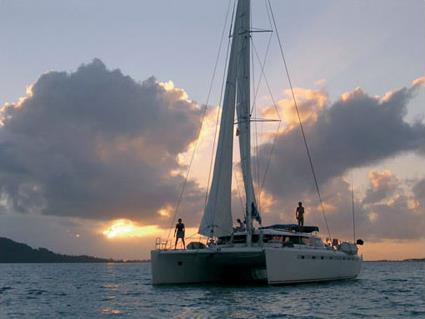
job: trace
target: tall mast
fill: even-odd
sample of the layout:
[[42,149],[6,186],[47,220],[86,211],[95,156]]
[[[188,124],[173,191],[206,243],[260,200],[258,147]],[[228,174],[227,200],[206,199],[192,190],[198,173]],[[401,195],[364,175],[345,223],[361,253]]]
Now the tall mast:
[[245,209],[246,213],[246,222],[248,234],[248,245],[250,242],[253,226],[252,225],[252,217],[257,213],[257,208],[253,185],[251,169],[251,152],[250,129],[250,40],[251,23],[250,12],[250,0],[240,0],[238,6],[237,19],[240,19],[240,27],[238,33],[240,44],[240,50],[238,56],[237,95],[237,99],[236,106],[239,138],[240,158],[246,198],[246,205]]

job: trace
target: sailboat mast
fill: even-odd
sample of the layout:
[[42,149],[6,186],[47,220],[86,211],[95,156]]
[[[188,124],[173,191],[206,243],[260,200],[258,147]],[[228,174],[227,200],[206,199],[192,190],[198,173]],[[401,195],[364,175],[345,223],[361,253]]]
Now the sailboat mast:
[[238,57],[237,94],[236,110],[237,110],[240,156],[242,172],[246,197],[246,223],[248,234],[248,245],[250,243],[253,227],[253,218],[258,216],[257,206],[255,196],[252,178],[251,165],[251,154],[250,113],[250,68],[251,16],[251,0],[240,0],[238,4],[237,18],[240,22],[240,26],[238,33],[240,44],[240,49]]

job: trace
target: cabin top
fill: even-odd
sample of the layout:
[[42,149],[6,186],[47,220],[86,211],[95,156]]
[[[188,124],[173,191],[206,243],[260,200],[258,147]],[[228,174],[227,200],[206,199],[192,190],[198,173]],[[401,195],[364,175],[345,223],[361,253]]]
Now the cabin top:
[[258,229],[269,229],[293,232],[310,233],[319,231],[319,227],[317,226],[300,226],[296,224],[273,224],[273,225],[261,227]]

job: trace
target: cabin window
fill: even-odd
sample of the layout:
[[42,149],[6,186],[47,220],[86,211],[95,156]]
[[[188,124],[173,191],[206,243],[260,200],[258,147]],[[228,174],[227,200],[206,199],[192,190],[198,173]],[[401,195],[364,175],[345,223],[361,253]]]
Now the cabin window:
[[266,243],[270,242],[271,243],[282,243],[284,240],[284,236],[278,235],[263,235],[263,242]]
[[260,238],[260,236],[258,235],[252,235],[252,240],[251,238],[252,242],[253,243],[258,243]]
[[233,242],[234,243],[246,243],[246,235],[236,235],[235,237],[234,235]]
[[217,243],[218,245],[225,244],[230,242],[231,238],[230,236],[226,236],[222,237],[219,237]]
[[307,245],[311,245],[311,239],[308,237],[302,237],[301,239],[301,243]]
[[316,248],[317,247],[323,248],[324,246],[324,245],[323,241],[319,238],[312,238],[313,244]]
[[263,235],[263,241],[264,243],[268,243],[272,238],[272,236],[270,235]]
[[290,236],[289,239],[289,243],[294,244],[303,244],[301,237],[295,236]]

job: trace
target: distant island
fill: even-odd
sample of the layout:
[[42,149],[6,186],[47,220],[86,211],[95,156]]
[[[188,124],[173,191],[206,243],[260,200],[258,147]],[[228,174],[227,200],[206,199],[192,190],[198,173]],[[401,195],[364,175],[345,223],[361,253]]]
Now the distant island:
[[[74,256],[55,253],[45,248],[41,248],[35,249],[25,244],[16,242],[8,238],[0,237],[0,263],[126,263],[149,262],[151,260],[119,260],[102,258],[84,255]],[[418,258],[416,259],[394,260],[381,260],[365,261],[368,262],[425,262],[425,258]]]
[[388,259],[380,260],[374,260],[364,261],[367,262],[425,262],[425,258],[408,258],[410,259],[396,260],[386,260]]
[[35,249],[25,244],[16,242],[8,238],[0,237],[0,263],[106,263],[143,262],[147,262],[144,260],[135,260],[129,261],[109,259],[94,257],[85,255],[75,256],[59,254],[53,252],[45,248],[41,248]]

